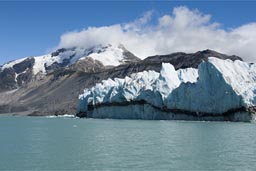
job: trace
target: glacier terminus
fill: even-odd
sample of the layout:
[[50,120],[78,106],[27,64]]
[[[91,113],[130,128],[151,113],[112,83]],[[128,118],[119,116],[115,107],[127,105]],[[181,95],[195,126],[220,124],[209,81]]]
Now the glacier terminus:
[[85,89],[83,94],[79,96],[78,116],[82,116],[94,118],[136,119],[179,120],[195,120],[218,121],[249,121],[254,120],[255,115],[256,93],[256,65],[237,60],[233,61],[229,59],[224,60],[213,57],[209,57],[208,61],[203,61],[199,64],[198,69],[190,68],[175,70],[174,66],[168,63],[163,63],[160,72],[150,71],[145,71],[133,74],[124,78],[117,78],[104,80],[93,87]]

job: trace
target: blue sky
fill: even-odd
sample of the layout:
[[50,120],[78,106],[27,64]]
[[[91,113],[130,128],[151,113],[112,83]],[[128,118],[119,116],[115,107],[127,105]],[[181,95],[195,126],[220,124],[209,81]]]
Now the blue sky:
[[50,49],[59,45],[60,40],[60,36],[67,32],[77,30],[77,31],[90,26],[100,27],[101,26],[107,26],[115,24],[131,22],[140,17],[147,11],[153,10],[156,17],[160,17],[166,14],[171,14],[174,7],[181,6],[185,6],[191,9],[196,9],[205,14],[209,14],[212,16],[211,21],[221,23],[221,28],[227,30],[241,26],[252,22],[256,22],[256,15],[255,11],[256,7],[256,2],[251,1],[245,2],[231,2],[227,1],[221,2],[204,2],[200,1],[192,2],[183,1],[153,2],[142,1],[138,2],[102,2],[98,1],[94,2],[57,2],[0,2],[0,64],[15,59],[27,56],[43,55]]

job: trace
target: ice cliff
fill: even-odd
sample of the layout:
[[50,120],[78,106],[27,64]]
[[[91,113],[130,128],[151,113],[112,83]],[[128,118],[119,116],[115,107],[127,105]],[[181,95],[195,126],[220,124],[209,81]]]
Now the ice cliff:
[[238,60],[234,61],[228,59],[226,60],[210,57],[207,62],[202,61],[198,69],[190,68],[176,70],[170,63],[163,63],[160,73],[153,71],[146,71],[137,73],[123,79],[118,78],[105,80],[93,87],[85,90],[79,97],[78,115],[83,116],[97,118],[141,119],[171,119],[194,120],[218,120],[241,121],[248,121],[253,120],[255,111],[256,97],[256,64],[250,64]]

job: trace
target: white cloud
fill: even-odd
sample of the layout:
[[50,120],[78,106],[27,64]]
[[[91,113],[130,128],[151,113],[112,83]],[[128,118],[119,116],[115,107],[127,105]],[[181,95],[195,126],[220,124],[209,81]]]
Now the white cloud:
[[152,11],[148,11],[145,13],[144,14],[141,18],[136,19],[135,21],[128,23],[123,26],[123,28],[125,31],[130,30],[136,31],[140,31],[140,28],[146,25],[147,25],[148,21],[149,23],[151,19],[154,12],[155,11],[150,10]]
[[150,24],[154,13],[153,11],[146,12],[142,17],[137,19],[133,22],[123,24],[119,24],[101,27],[90,27],[81,31],[68,32],[62,35],[60,40],[59,47],[69,47],[78,46],[88,48],[100,44],[124,44],[125,47],[139,57],[144,58],[151,55],[160,54],[166,54],[179,51],[188,52],[195,52],[199,50],[211,49],[231,55],[233,54],[238,55],[244,58],[244,60],[251,62],[256,62],[256,23],[250,23],[228,31],[220,28],[218,23],[211,22],[211,16],[204,14],[197,10],[191,10],[183,6],[174,8],[171,15],[165,14],[157,19],[157,24]]

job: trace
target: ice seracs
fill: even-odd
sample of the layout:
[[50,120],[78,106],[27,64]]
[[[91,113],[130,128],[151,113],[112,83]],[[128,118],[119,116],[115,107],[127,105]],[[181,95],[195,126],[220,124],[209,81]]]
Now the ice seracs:
[[238,60],[234,61],[230,60],[226,60],[210,57],[207,62],[202,62],[197,69],[190,68],[175,70],[171,64],[167,63],[163,63],[160,73],[153,71],[146,71],[134,74],[123,79],[109,79],[104,81],[89,89],[85,89],[84,93],[79,96],[80,105],[79,103],[78,113],[82,113],[90,117],[146,119],[191,119],[202,118],[206,120],[250,120],[254,116],[253,112],[248,112],[248,109],[256,105],[256,68],[255,64],[249,64]]

